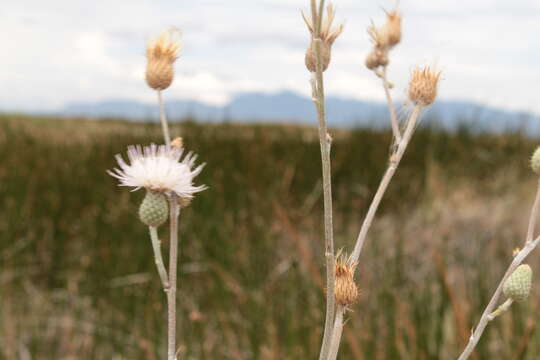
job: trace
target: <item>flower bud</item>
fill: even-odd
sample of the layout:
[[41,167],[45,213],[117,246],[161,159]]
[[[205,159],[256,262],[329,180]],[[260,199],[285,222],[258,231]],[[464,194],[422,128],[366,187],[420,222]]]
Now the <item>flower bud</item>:
[[518,302],[525,301],[528,297],[531,289],[532,277],[532,270],[529,265],[523,264],[518,266],[514,272],[510,275],[506,281],[503,286],[503,291],[505,295],[513,300]]
[[158,227],[167,221],[168,217],[168,201],[163,193],[151,191],[147,191],[146,195],[143,201],[140,206],[139,211],[139,216],[141,221],[148,226],[154,227]]
[[540,175],[540,147],[538,147],[534,152],[531,158],[531,167],[532,169],[535,173]]

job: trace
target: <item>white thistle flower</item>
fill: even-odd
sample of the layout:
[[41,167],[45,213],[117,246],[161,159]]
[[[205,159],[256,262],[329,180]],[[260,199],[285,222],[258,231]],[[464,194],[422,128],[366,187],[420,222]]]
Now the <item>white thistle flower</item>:
[[144,187],[148,190],[159,192],[175,193],[181,198],[193,198],[194,194],[208,188],[204,185],[194,186],[193,180],[202,170],[205,164],[194,167],[197,156],[191,152],[182,158],[183,148],[169,147],[162,145],[151,144],[150,146],[133,145],[128,147],[128,153],[129,163],[126,163],[121,155],[115,155],[120,168],[107,171],[110,175],[120,180],[120,186],[134,187],[134,191]]

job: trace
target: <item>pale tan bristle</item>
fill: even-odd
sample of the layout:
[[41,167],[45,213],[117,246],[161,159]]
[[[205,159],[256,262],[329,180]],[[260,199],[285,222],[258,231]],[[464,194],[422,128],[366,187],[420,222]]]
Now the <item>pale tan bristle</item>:
[[344,306],[350,306],[354,304],[357,300],[359,293],[356,283],[354,281],[354,272],[357,264],[352,265],[348,264],[343,258],[338,258],[335,267],[335,299],[338,304]]
[[399,13],[395,10],[390,12],[386,12],[387,18],[387,22],[385,25],[387,37],[388,45],[392,47],[398,44],[401,40],[401,17]]
[[178,29],[171,29],[161,33],[161,34],[149,42],[146,52],[147,59],[146,78],[147,84],[152,88],[156,90],[164,90],[170,86],[174,78],[174,72],[173,65],[179,55],[181,45],[178,39],[179,33]]
[[423,106],[429,106],[434,102],[437,96],[437,88],[441,73],[440,71],[433,71],[430,67],[420,68],[419,67],[413,70],[409,85],[408,96],[411,102],[416,105]]

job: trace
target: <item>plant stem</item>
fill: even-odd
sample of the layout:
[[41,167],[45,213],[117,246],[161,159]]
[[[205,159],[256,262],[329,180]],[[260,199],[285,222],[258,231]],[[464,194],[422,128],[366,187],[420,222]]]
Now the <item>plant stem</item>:
[[397,151],[391,155],[388,167],[383,177],[369,208],[356,241],[354,249],[349,258],[349,264],[355,264],[357,263],[368,233],[383,196],[389,184],[395,173],[415,130],[421,110],[421,106],[415,106],[407,122],[407,126],[403,136],[402,140],[398,145]]
[[531,213],[528,226],[528,230],[527,234],[526,243],[528,243],[532,241],[534,236],[534,233],[536,222],[538,211],[539,206],[540,208],[540,179],[538,183],[538,188]]
[[383,70],[380,74],[382,81],[384,90],[391,119],[391,123],[393,134],[397,144],[401,143],[401,134],[399,128],[397,116],[395,108],[393,104],[392,97],[391,98],[389,83],[387,79],[387,66],[383,66]]
[[335,265],[333,231],[332,202],[331,169],[331,161],[330,157],[331,145],[331,138],[328,133],[326,121],[323,67],[321,53],[321,46],[320,31],[322,22],[324,7],[324,0],[320,0],[318,12],[315,0],[311,0],[311,5],[313,29],[313,36],[312,40],[314,45],[315,55],[316,71],[311,81],[312,89],[312,97],[316,107],[319,126],[319,135],[322,167],[323,185],[324,213],[325,245],[326,273],[326,286],[327,290],[326,299],[326,309],[324,333],[319,358],[321,360],[326,359],[328,354],[334,318],[335,304],[334,290],[335,276],[334,269]]
[[503,288],[504,283],[507,279],[523,261],[536,247],[540,241],[540,236],[533,240],[529,240],[528,238],[536,222],[536,216],[540,202],[538,199],[540,196],[540,183],[538,184],[536,196],[529,221],[528,232],[524,247],[517,253],[497,287],[493,295],[485,309],[466,347],[457,360],[467,360],[474,350],[484,331],[490,320],[490,316],[494,309],[497,303]]
[[177,279],[178,244],[178,229],[180,210],[177,196],[174,192],[170,197],[170,253],[169,268],[170,286],[167,293],[168,311],[168,360],[176,360],[176,301]]
[[160,118],[165,144],[170,147],[171,140],[169,130],[168,122],[166,116],[164,103],[161,92],[160,90],[157,90],[157,94],[160,112]]
[[[417,123],[421,110],[421,106],[415,106],[407,122],[407,126],[402,140],[399,144],[396,152],[391,155],[389,165],[385,173],[377,191],[371,203],[367,214],[364,220],[353,251],[349,257],[348,262],[350,265],[357,264],[362,249],[366,239],[366,236],[372,224],[375,215],[384,194],[402,158],[416,128]],[[339,306],[337,311],[333,329],[331,348],[329,355],[328,360],[332,360],[336,359],[339,348],[343,326],[343,313],[346,309],[341,306]]]
[[336,314],[334,325],[333,334],[329,351],[328,360],[336,360],[339,351],[339,347],[343,330],[343,319],[344,313],[346,309],[340,304],[337,309]]
[[491,321],[497,317],[498,316],[505,312],[509,309],[513,302],[513,300],[512,298],[508,298],[505,302],[498,307],[495,311],[488,315],[488,320]]
[[155,261],[159,275],[161,279],[162,284],[165,291],[168,291],[169,287],[170,286],[166,269],[164,265],[161,249],[161,242],[158,236],[157,228],[150,226],[149,229],[154,255]]

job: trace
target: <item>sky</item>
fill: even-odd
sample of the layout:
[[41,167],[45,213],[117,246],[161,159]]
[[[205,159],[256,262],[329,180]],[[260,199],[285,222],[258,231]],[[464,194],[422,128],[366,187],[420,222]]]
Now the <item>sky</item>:
[[[164,29],[174,26],[182,30],[183,51],[177,63],[175,83],[165,93],[166,98],[191,99],[213,104],[224,104],[237,93],[291,91],[309,95],[309,75],[304,66],[304,53],[309,41],[309,35],[300,15],[301,10],[308,12],[308,0],[65,0],[1,0],[0,5],[0,111],[24,111],[57,110],[71,102],[92,102],[114,99],[130,99],[151,103],[156,95],[144,83],[145,49],[147,41]],[[414,65],[436,65],[443,73],[439,99],[472,101],[508,109],[540,113],[540,0],[480,0],[468,1],[446,0],[401,0],[399,6],[403,14],[403,39],[390,56],[389,78],[396,84],[394,92],[397,99],[405,97],[408,77]],[[345,31],[335,42],[330,69],[325,73],[327,95],[357,99],[383,101],[384,97],[379,81],[363,64],[371,45],[366,29],[372,19],[378,25],[384,21],[383,8],[393,9],[396,0],[335,0],[337,22],[345,23]]]

